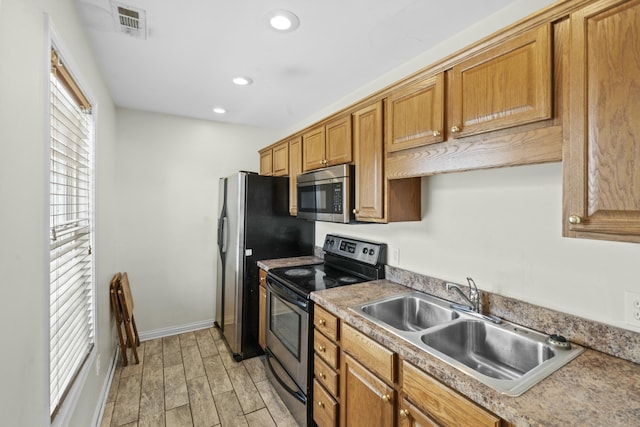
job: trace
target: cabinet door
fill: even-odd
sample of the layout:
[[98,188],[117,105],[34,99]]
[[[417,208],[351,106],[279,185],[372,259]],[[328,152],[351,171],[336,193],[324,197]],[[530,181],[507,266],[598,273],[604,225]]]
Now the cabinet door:
[[258,338],[259,344],[262,349],[265,349],[266,345],[266,279],[267,271],[260,269],[259,272],[259,323]]
[[441,425],[453,427],[500,427],[501,419],[460,395],[422,371],[405,361],[402,365],[403,371],[403,391],[415,404],[419,404],[422,410]]
[[272,149],[268,149],[266,150],[260,151],[260,175],[272,175]]
[[266,289],[260,285],[259,290],[259,333],[258,338],[259,344],[262,349],[266,349],[266,297]]
[[273,168],[273,176],[285,176],[289,174],[289,145],[288,140],[284,142],[279,144],[273,148],[272,160]]
[[399,427],[438,427],[440,426],[425,413],[405,399],[403,399],[399,412]]
[[356,179],[355,216],[357,220],[379,222],[384,220],[384,162],[382,100],[353,113],[354,133],[354,150]]
[[324,126],[319,126],[307,132],[302,136],[303,162],[303,171],[306,171],[321,168],[325,166],[325,130]]
[[550,118],[552,111],[552,88],[551,27],[549,23],[502,43],[455,66],[451,71],[452,85],[452,93],[449,100],[452,104],[451,136],[455,138],[524,124]]
[[571,31],[570,136],[565,154],[565,221],[565,235],[640,242],[640,0],[630,1],[600,1],[573,14]]
[[439,142],[443,141],[444,125],[444,74],[443,72],[429,78],[393,92],[387,100],[386,121],[387,125],[386,134],[386,150],[390,152]]
[[395,400],[395,390],[378,378],[348,355],[343,358],[341,390],[342,394],[341,401],[342,425],[349,426],[387,427],[392,426],[394,422]]
[[327,162],[326,166],[349,163],[352,161],[352,133],[351,116],[347,115],[326,124],[325,129],[325,153]]
[[290,206],[289,209],[290,214],[296,216],[297,214],[297,175],[302,172],[302,137],[299,136],[289,141],[289,202]]

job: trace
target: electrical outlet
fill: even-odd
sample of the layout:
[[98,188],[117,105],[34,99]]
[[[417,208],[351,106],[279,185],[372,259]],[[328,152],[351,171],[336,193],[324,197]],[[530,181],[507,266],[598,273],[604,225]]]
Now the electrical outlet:
[[399,254],[400,252],[398,248],[394,248],[392,251],[392,264],[395,266],[399,266]]
[[640,328],[640,293],[636,292],[626,291],[625,294],[625,320],[626,324]]

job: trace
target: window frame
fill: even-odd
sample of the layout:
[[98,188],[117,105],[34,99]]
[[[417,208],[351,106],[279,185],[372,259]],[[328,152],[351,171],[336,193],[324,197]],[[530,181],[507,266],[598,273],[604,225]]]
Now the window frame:
[[[80,69],[52,25],[50,17],[45,15],[45,30],[43,84],[44,105],[43,110],[43,134],[44,138],[43,163],[44,170],[43,175],[44,200],[43,219],[43,266],[44,272],[43,297],[47,315],[44,319],[44,348],[48,349],[44,362],[45,390],[43,390],[47,409],[43,414],[43,421],[52,426],[64,426],[68,424],[77,406],[79,399],[92,367],[97,361],[99,342],[99,316],[97,292],[97,283],[98,272],[95,252],[96,244],[96,211],[97,167],[96,163],[98,106],[80,73]],[[63,58],[69,77],[73,79],[77,88],[83,95],[83,101],[91,105],[92,141],[93,149],[91,163],[93,167],[91,171],[89,243],[93,249],[91,255],[91,303],[93,327],[93,345],[88,355],[79,369],[61,401],[54,417],[52,417],[50,403],[51,396],[50,357],[51,351],[50,338],[50,238],[51,234],[50,221],[50,147],[52,134],[51,123],[51,89],[52,48]],[[93,418],[98,419],[101,408],[97,408]],[[99,366],[95,368],[98,376]]]

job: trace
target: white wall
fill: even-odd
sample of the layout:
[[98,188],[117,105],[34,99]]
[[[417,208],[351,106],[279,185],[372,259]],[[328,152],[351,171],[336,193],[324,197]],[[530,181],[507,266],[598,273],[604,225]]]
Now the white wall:
[[[640,291],[640,283],[637,277],[637,261],[640,257],[640,245],[633,244],[561,238],[562,167],[560,163],[441,175],[423,179],[423,221],[385,225],[337,225],[318,222],[316,228],[316,243],[321,246],[324,235],[330,231],[382,240],[389,244],[390,254],[395,248],[400,250],[399,268],[457,282],[464,282],[466,276],[473,276],[480,288],[533,303],[628,329],[636,330],[624,322],[624,290]],[[548,0],[521,0],[372,82],[283,132],[281,136],[285,136],[406,76],[552,3]]]
[[218,179],[241,170],[259,170],[259,158],[257,150],[275,141],[274,133],[260,129],[129,110],[119,109],[117,138],[118,163],[117,178],[119,193],[118,206],[120,230],[117,244],[120,262],[118,267],[129,274],[134,298],[137,325],[141,334],[213,320],[215,303],[216,235],[218,204]]
[[72,61],[80,82],[93,98],[99,109],[97,132],[97,166],[96,283],[99,291],[97,295],[97,347],[95,353],[101,360],[93,359],[82,391],[82,402],[75,407],[69,426],[89,426],[98,404],[113,346],[107,288],[115,265],[115,248],[108,237],[115,232],[115,223],[111,207],[114,185],[113,181],[115,112],[110,96],[102,80],[77,17],[72,0],[3,0],[0,13],[0,139],[2,154],[0,158],[0,199],[2,203],[0,214],[0,233],[3,243],[0,247],[0,271],[3,279],[0,303],[0,341],[4,344],[0,359],[0,417],[2,425],[23,426],[48,425],[48,273],[47,245],[46,178],[48,151],[45,147],[45,82],[48,75],[45,22],[44,13],[48,14],[64,48],[63,52]]
[[[316,222],[316,243],[320,246],[327,231],[369,238],[389,243],[389,264],[411,271],[463,284],[467,276],[473,277],[479,288],[539,305],[632,330],[624,321],[624,290],[640,291],[637,265],[640,258],[640,244],[561,238],[562,168],[560,163],[455,173],[423,178],[423,221],[376,225],[346,225]],[[399,263],[394,262],[392,254],[399,249]]]

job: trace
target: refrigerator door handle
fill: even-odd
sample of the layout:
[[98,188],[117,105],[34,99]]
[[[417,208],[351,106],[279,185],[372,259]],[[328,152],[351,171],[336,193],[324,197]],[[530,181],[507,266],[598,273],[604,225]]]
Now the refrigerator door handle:
[[221,239],[220,249],[223,254],[227,252],[228,240],[228,231],[227,222],[227,218],[226,216],[222,218],[221,223],[222,221],[222,226],[220,235]]

